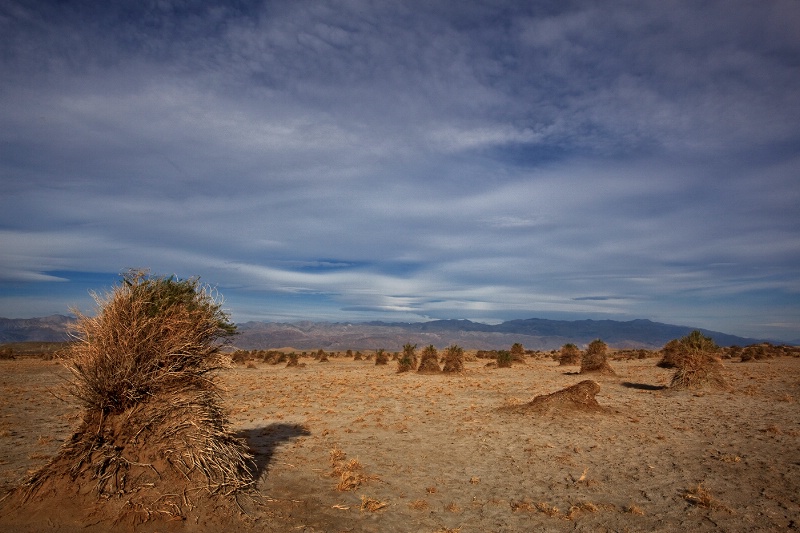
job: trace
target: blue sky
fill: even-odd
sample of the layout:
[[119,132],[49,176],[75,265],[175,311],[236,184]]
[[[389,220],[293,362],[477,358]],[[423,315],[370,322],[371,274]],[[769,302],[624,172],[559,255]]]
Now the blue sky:
[[420,320],[461,317],[490,323],[513,318],[639,318],[775,339],[800,339],[800,3],[794,1],[470,2],[441,1],[225,2],[7,2],[0,7],[0,317],[30,317],[93,308],[87,291],[109,289],[127,268],[149,268],[154,273],[196,276],[218,288],[235,320]]

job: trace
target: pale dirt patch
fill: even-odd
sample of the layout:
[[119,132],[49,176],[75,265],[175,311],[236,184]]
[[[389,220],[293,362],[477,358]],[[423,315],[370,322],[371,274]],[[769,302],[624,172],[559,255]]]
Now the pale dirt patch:
[[[308,357],[302,369],[259,363],[253,368],[239,367],[223,372],[224,400],[234,427],[255,452],[260,474],[257,498],[241,502],[248,515],[236,523],[152,522],[137,526],[113,526],[114,531],[336,531],[392,532],[457,530],[462,532],[559,530],[598,531],[782,531],[800,527],[800,416],[795,398],[800,398],[800,359],[783,357],[756,364],[725,363],[728,390],[672,391],[664,388],[673,372],[655,367],[656,359],[612,362],[617,376],[592,376],[601,386],[596,398],[604,411],[539,415],[503,409],[578,383],[586,378],[552,361],[536,360],[508,369],[484,368],[485,361],[467,362],[464,375],[396,374],[394,362],[386,366],[337,358],[321,364]],[[79,413],[74,405],[55,398],[66,372],[50,361],[0,361],[0,489],[7,490],[30,470],[42,466],[77,426]],[[45,509],[26,517],[0,505],[0,531],[106,532],[111,526],[100,514],[81,521],[68,509]],[[343,472],[356,472],[359,477],[352,490],[337,490]],[[346,468],[355,459],[360,468]]]

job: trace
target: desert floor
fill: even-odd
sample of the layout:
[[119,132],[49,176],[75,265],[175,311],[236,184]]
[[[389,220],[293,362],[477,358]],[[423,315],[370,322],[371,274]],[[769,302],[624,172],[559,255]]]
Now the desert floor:
[[[502,410],[586,379],[575,368],[540,359],[508,369],[484,368],[484,361],[468,362],[464,375],[396,374],[396,363],[378,367],[369,361],[300,359],[307,364],[301,369],[263,363],[224,371],[221,376],[233,428],[255,452],[260,474],[257,497],[242,504],[250,515],[239,518],[238,531],[475,532],[550,531],[780,531],[800,529],[800,358],[785,357],[752,363],[725,362],[729,390],[673,391],[663,389],[673,372],[655,367],[656,359],[611,361],[618,376],[594,376],[601,388],[596,400],[608,410],[601,413],[568,412],[542,416]],[[57,363],[29,359],[0,362],[0,490],[5,493],[29,471],[45,464],[76,426],[81,415],[73,403],[59,397],[65,373]],[[0,518],[0,530],[71,531],[69,524],[60,522],[58,510],[26,517],[6,511]],[[211,524],[150,522],[136,531],[214,531]],[[100,522],[81,527],[81,531],[106,531],[111,525]]]

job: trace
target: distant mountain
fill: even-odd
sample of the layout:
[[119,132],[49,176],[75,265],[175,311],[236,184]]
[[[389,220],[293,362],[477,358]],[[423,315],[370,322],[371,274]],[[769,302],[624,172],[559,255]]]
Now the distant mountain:
[[574,343],[580,346],[599,338],[614,348],[636,348],[659,349],[670,340],[682,337],[696,329],[711,337],[721,346],[753,344],[764,340],[743,337],[697,328],[659,323],[641,319],[630,321],[595,320],[562,321],[533,318],[507,321],[497,325],[491,325],[464,320],[439,320],[415,323],[398,323],[372,322],[356,324],[350,323],[275,323],[249,322],[239,325],[239,335],[232,340],[235,346],[245,349],[273,348],[290,346],[302,350],[323,348],[327,350],[366,349],[382,348],[398,352],[407,341],[421,346],[432,344],[440,348],[455,343],[469,349],[497,349],[508,348],[517,341],[529,349],[547,350],[556,349],[567,343]]
[[26,319],[10,319],[0,317],[0,343],[35,341],[46,342],[61,342],[69,340],[67,328],[75,319],[62,315],[50,315],[52,316]]
[[[382,348],[398,352],[406,342],[421,346],[432,344],[440,348],[452,344],[457,344],[468,349],[507,349],[514,343],[520,343],[528,349],[541,350],[557,349],[567,343],[574,343],[582,347],[598,337],[614,348],[636,348],[659,349],[670,340],[684,336],[696,328],[659,323],[648,320],[617,321],[609,320],[587,320],[567,321],[532,318],[508,321],[497,325],[491,325],[465,320],[439,320],[412,323],[400,322],[337,323],[308,321],[293,323],[246,322],[238,325],[239,334],[230,341],[235,347],[245,349],[260,349],[290,347],[300,350],[323,349],[330,351],[358,350]],[[0,343],[32,341],[53,342],[68,340],[67,328],[74,319],[60,314],[47,317],[26,319],[12,319],[0,318]],[[711,337],[721,346],[753,344],[764,340],[742,337],[701,329],[704,334]]]

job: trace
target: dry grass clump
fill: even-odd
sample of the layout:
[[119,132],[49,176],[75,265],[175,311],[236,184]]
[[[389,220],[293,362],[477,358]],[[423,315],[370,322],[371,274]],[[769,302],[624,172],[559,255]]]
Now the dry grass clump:
[[673,339],[664,346],[661,351],[662,357],[656,365],[661,368],[676,368],[682,352],[682,347],[678,339]]
[[558,360],[560,366],[577,365],[581,364],[581,355],[580,351],[576,345],[571,343],[567,343],[561,347]]
[[299,354],[292,352],[287,355],[287,361],[286,368],[295,367],[300,368],[305,367],[305,363],[299,363]]
[[378,478],[362,474],[363,466],[358,459],[346,460],[346,454],[341,449],[333,448],[330,452],[330,457],[332,468],[331,476],[340,478],[336,486],[336,490],[341,492],[352,491],[356,489],[367,481]]
[[773,345],[769,343],[763,343],[746,346],[740,353],[741,362],[756,361],[772,358],[783,354],[783,347]]
[[420,499],[409,502],[409,508],[416,511],[421,511],[428,510],[430,506],[426,500]]
[[700,352],[698,353],[686,354],[682,356],[671,381],[670,387],[674,389],[686,389],[701,388],[707,385],[719,388],[726,388],[726,382],[722,374],[723,366],[719,357],[714,354]]
[[443,373],[460,373],[464,372],[464,350],[459,346],[454,344],[445,349],[444,356],[444,360]]
[[233,494],[254,485],[255,465],[245,443],[229,432],[227,419],[219,403],[219,389],[213,373],[226,361],[220,354],[218,340],[233,333],[235,328],[209,289],[199,285],[198,281],[149,276],[145,271],[133,271],[124,276],[122,284],[105,295],[94,295],[99,312],[91,318],[76,311],[75,340],[62,362],[72,375],[67,387],[69,393],[80,401],[84,409],[82,424],[56,457],[24,483],[22,502],[34,496],[64,499],[69,502],[86,497],[86,506],[115,496],[119,518],[133,514],[139,521],[155,517],[184,518],[194,507],[191,499]]
[[699,507],[710,509],[726,510],[730,511],[725,505],[717,500],[703,485],[703,483],[698,483],[698,484],[685,490],[683,493],[683,498],[687,501]]
[[400,373],[416,370],[418,362],[416,351],[417,344],[406,343],[403,347],[403,351],[402,356],[399,357],[398,362],[397,372]]
[[597,373],[614,375],[615,373],[608,362],[607,353],[608,346],[601,339],[596,339],[589,344],[581,359],[580,373]]
[[375,352],[375,365],[387,365],[389,361],[389,354],[383,349],[377,349]]
[[497,352],[496,361],[496,366],[499,368],[510,368],[514,359],[510,351],[501,350]]
[[369,497],[362,495],[361,498],[362,503],[360,509],[362,512],[366,511],[371,512],[375,512],[383,509],[388,506],[388,502],[382,501]]
[[678,341],[678,355],[675,359],[676,369],[670,384],[671,389],[686,389],[699,388],[708,385],[724,389],[726,383],[722,374],[723,366],[718,354],[718,348],[711,338],[702,335],[700,331],[696,330]]
[[437,373],[441,372],[438,360],[438,352],[434,345],[430,345],[423,349],[419,366],[418,373]]
[[525,350],[524,346],[520,343],[514,343],[510,350],[511,357],[513,362],[517,362],[520,363],[525,364]]

